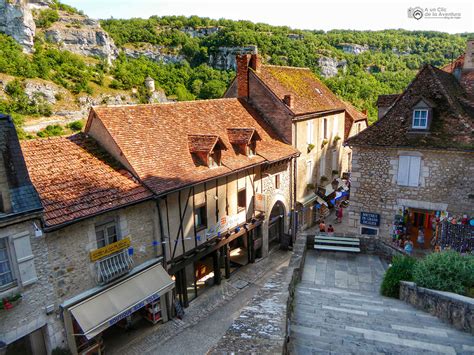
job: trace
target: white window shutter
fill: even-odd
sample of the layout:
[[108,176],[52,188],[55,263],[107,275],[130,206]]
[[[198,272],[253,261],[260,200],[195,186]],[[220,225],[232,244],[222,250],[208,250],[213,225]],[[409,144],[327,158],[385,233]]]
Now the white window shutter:
[[312,121],[308,121],[307,124],[307,144],[313,144],[313,123]]
[[398,185],[402,185],[407,186],[409,182],[409,175],[410,161],[410,157],[408,156],[399,156],[398,177],[397,181]]
[[419,157],[411,156],[410,158],[409,177],[408,184],[409,186],[418,187],[419,185],[420,168],[421,162],[421,158]]
[[307,161],[306,164],[307,168],[306,175],[307,180],[307,184],[311,184],[312,182],[312,172],[313,174],[312,167],[312,161]]
[[333,134],[335,137],[338,133],[338,116],[335,116],[333,122]]
[[13,241],[16,258],[19,271],[20,275],[19,275],[22,285],[26,286],[37,281],[37,276],[34,264],[34,258],[31,247],[30,241],[30,237],[29,233],[24,233],[13,236]]

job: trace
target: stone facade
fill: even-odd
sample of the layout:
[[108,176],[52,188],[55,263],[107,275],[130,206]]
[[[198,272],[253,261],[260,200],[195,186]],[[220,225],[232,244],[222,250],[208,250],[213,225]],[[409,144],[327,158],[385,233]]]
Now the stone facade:
[[[360,233],[360,211],[372,212],[380,214],[380,227],[379,234],[383,236],[389,236],[395,215],[399,208],[408,207],[434,211],[447,211],[451,214],[458,216],[471,211],[473,202],[472,198],[474,182],[474,153],[427,150],[353,147],[353,153],[351,181],[351,202],[349,214],[349,224],[352,232]],[[419,183],[417,187],[401,186],[397,184],[399,157],[401,155],[421,156]]]

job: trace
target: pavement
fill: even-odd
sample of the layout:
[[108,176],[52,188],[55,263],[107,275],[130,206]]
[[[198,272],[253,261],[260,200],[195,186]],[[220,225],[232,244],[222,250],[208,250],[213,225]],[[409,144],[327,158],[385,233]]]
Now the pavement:
[[290,327],[290,339],[289,350],[291,354],[469,354],[474,354],[474,337],[467,333],[461,332],[431,315],[416,309],[400,300],[384,297],[379,294],[379,288],[386,266],[380,258],[374,255],[354,254],[339,252],[319,252],[308,249],[301,282],[297,285],[294,303],[294,311]]
[[221,284],[209,288],[201,295],[190,303],[189,307],[185,309],[185,314],[182,320],[175,318],[164,324],[159,324],[155,326],[148,326],[132,332],[125,333],[121,336],[109,341],[106,345],[106,353],[115,354],[139,355],[150,354],[170,354],[177,355],[181,354],[192,355],[205,354],[210,349],[215,346],[239,315],[241,311],[271,277],[281,269],[287,267],[291,256],[291,252],[275,250],[268,257],[242,267],[232,274],[229,280],[224,279]]

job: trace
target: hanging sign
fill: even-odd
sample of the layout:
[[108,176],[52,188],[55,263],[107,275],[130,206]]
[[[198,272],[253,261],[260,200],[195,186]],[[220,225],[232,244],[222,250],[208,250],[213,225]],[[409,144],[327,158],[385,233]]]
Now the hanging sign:
[[378,227],[380,224],[380,214],[373,213],[367,212],[361,212],[360,219],[360,223],[364,225],[374,226]]
[[124,249],[129,248],[131,244],[130,237],[125,238],[118,241],[105,246],[101,248],[90,251],[90,260],[92,261],[96,261],[114,253]]
[[256,193],[255,196],[255,209],[256,211],[265,212],[265,195],[260,193]]

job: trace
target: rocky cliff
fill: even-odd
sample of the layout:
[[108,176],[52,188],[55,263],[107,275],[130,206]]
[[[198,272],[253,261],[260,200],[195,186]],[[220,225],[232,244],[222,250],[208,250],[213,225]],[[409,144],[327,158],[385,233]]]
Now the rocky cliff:
[[236,54],[257,54],[257,46],[247,46],[245,47],[219,47],[217,52],[209,56],[209,65],[217,69],[224,70],[236,70]]
[[14,38],[19,44],[21,44],[26,52],[31,52],[33,48],[36,28],[30,7],[26,1],[22,0],[0,0],[0,31]]

